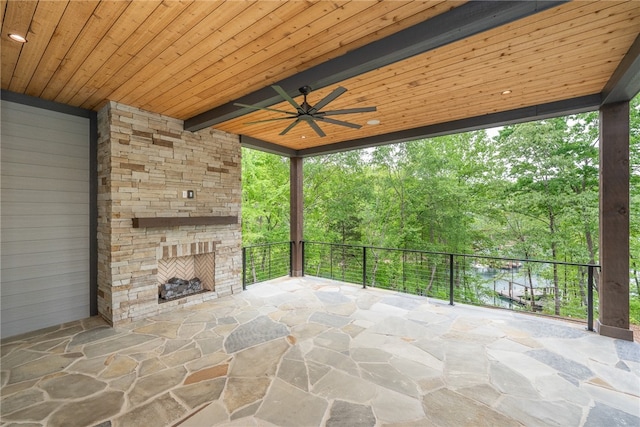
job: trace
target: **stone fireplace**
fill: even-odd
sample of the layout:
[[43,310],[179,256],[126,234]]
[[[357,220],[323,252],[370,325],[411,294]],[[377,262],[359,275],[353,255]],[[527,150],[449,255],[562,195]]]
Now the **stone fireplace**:
[[[182,121],[110,101],[98,114],[98,312],[114,327],[169,311],[183,304],[197,304],[242,290],[241,233],[240,223],[241,191],[241,152],[238,136],[210,129],[193,133],[184,130]],[[174,277],[189,280],[197,277],[201,281],[202,291],[163,301],[159,298],[159,286]]]

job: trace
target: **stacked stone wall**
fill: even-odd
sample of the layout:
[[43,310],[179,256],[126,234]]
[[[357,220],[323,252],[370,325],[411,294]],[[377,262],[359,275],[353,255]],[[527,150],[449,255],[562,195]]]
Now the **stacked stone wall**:
[[[115,326],[170,310],[177,305],[200,303],[207,300],[241,291],[241,152],[238,136],[211,129],[206,129],[195,133],[184,131],[182,121],[110,101],[98,114],[98,308],[101,315]],[[158,248],[174,245],[211,244],[215,245],[215,276],[214,291],[191,296],[162,304],[158,304],[158,285],[156,277],[158,265]],[[133,228],[133,218],[152,217],[184,217],[237,216],[238,222],[230,225],[182,226],[151,228]],[[193,190],[196,196],[192,199],[183,197],[183,191]]]

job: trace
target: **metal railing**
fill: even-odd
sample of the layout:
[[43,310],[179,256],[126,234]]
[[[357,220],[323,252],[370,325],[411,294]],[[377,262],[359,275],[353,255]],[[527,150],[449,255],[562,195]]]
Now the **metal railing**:
[[499,307],[576,319],[586,320],[588,329],[593,331],[594,301],[594,290],[599,271],[598,265],[461,254],[313,242],[304,242],[304,274],[328,278],[361,285],[388,289],[446,300],[452,305],[456,302]]
[[[575,319],[586,320],[588,329],[593,330],[594,313],[597,307],[594,292],[599,275],[599,265],[523,259],[387,248],[306,241],[302,242],[303,262],[303,275],[322,277],[360,285],[387,289],[445,300],[452,305],[456,302],[497,307]],[[288,275],[291,271],[291,242],[276,243],[243,247],[243,285]]]
[[291,242],[278,242],[276,243],[269,243],[247,246],[242,248],[242,253],[243,273],[242,277],[243,289],[248,285],[255,283],[289,275],[291,274]]

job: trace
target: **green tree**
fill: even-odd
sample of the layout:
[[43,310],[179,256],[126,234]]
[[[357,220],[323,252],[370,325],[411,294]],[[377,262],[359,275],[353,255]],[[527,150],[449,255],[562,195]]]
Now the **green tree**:
[[242,148],[242,201],[242,222],[243,244],[248,245],[259,243],[287,241],[289,237],[289,159],[264,152]]
[[[503,197],[504,218],[513,236],[512,250],[518,255],[528,258],[548,259],[554,261],[594,262],[596,258],[597,224],[597,123],[595,114],[557,118],[505,127],[496,140],[499,150],[499,155],[507,165],[504,179],[511,183]],[[557,315],[561,314],[562,298],[566,304],[570,296],[567,286],[568,279],[564,278],[564,289],[560,287],[559,267],[554,263],[550,275],[555,297],[552,312]],[[586,297],[584,279],[579,281],[579,292],[583,301]]]

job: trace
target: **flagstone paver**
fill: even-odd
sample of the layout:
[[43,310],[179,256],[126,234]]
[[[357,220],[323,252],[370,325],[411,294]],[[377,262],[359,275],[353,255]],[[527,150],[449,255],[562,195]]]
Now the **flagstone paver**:
[[461,305],[450,306],[445,302],[315,278],[284,278],[250,286],[245,292],[167,313],[114,329],[95,317],[3,340],[0,347],[0,426],[51,426],[126,427],[140,425],[194,427],[219,426],[406,426],[446,425],[537,426],[640,426],[640,345],[599,336],[574,323]]
[[345,426],[356,427],[364,427],[375,426],[376,420],[372,410],[370,406],[356,404],[344,401],[336,400],[331,407],[330,418],[327,420],[326,427],[341,427]]
[[102,390],[107,387],[106,383],[85,375],[79,374],[70,374],[53,378],[43,381],[40,387],[43,390],[53,399],[70,399],[86,397]]

